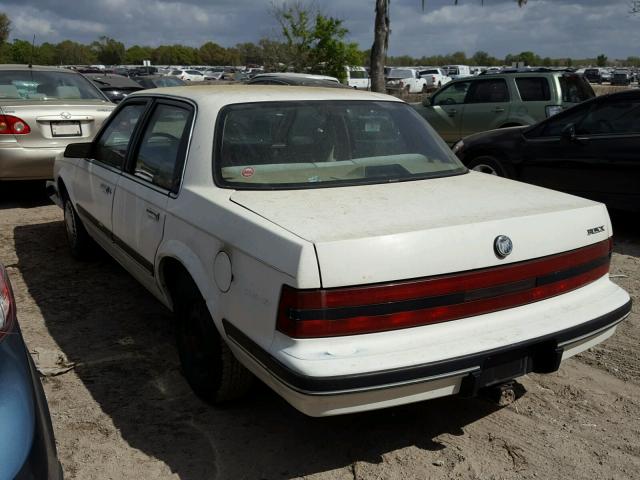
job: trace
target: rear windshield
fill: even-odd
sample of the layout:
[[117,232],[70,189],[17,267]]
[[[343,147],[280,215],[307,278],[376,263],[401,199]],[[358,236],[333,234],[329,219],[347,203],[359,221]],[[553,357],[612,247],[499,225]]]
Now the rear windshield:
[[368,78],[367,72],[365,71],[350,71],[350,73],[349,74],[352,79],[364,79]]
[[78,100],[86,99],[99,100],[106,100],[100,91],[89,81],[79,74],[71,72],[41,71],[31,70],[0,70],[0,100],[8,99],[13,100]]
[[592,88],[586,79],[579,75],[562,75],[559,79],[563,102],[574,103],[579,103],[588,99],[595,97],[595,94]]
[[303,102],[268,102],[233,105],[224,109],[218,119],[214,171],[217,184],[240,189],[269,189],[310,188],[404,181],[460,174],[466,170],[424,119],[405,103],[378,101],[307,101]]
[[392,69],[389,74],[388,76],[391,78],[410,78],[414,77],[414,73],[413,70],[393,69]]

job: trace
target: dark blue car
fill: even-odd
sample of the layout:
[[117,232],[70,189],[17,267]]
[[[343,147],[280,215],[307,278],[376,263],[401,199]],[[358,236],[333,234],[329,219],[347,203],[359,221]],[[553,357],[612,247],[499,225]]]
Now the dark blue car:
[[17,322],[15,301],[5,268],[0,263],[0,480],[47,479],[62,479],[62,471],[57,455],[53,431],[46,399],[36,370],[30,355],[27,350]]

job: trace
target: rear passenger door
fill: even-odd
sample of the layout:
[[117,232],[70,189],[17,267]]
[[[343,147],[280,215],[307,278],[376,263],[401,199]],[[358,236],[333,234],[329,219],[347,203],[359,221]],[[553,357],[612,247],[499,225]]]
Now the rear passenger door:
[[531,125],[543,120],[552,114],[562,109],[560,106],[552,104],[551,86],[548,78],[544,76],[539,76],[535,77],[516,77],[515,82],[521,102],[512,103],[512,109],[509,116],[515,121],[523,125]]
[[139,136],[132,154],[123,173],[118,182],[113,208],[114,240],[131,261],[132,269],[138,273],[138,278],[145,278],[150,281],[154,276],[154,263],[156,252],[163,235],[166,208],[169,201],[178,196],[194,112],[193,106],[188,103],[163,99],[155,101]]
[[462,121],[461,136],[463,137],[475,133],[498,128],[507,123],[510,111],[510,93],[505,79],[501,78],[477,80],[472,82],[466,97]]

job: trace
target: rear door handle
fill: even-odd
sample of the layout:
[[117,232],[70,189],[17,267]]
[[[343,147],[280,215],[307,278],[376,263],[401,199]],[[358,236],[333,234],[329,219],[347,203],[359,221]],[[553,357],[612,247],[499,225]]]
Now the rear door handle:
[[498,107],[494,109],[493,112],[497,113],[501,113],[505,111],[505,109],[500,107]]
[[155,220],[155,221],[159,221],[160,216],[159,212],[157,212],[149,208],[147,208],[146,210],[148,218]]
[[103,191],[105,193],[108,195],[109,195],[112,193],[112,189],[110,185],[103,183],[102,184],[101,182],[100,187]]

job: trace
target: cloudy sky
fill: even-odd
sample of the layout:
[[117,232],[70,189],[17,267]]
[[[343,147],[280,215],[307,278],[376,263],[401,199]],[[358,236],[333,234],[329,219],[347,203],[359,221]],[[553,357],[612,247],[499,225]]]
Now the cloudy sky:
[[[407,54],[419,56],[463,50],[470,54],[481,49],[499,57],[529,49],[543,56],[585,58],[604,53],[611,58],[625,58],[631,55],[640,55],[640,15],[630,16],[628,0],[529,0],[527,7],[519,9],[513,0],[485,0],[483,9],[479,0],[460,0],[457,7],[452,6],[454,0],[426,0],[425,12],[421,11],[420,0],[392,0],[391,15],[392,32],[390,50],[391,55]],[[130,46],[136,44],[156,46],[160,44],[180,43],[196,46],[210,40],[226,46],[276,35],[278,30],[269,14],[270,0],[0,0],[0,9],[9,15],[13,24],[12,37],[31,40],[34,33],[38,42],[58,42],[65,39],[90,42],[103,35],[115,38]],[[350,32],[349,37],[364,49],[371,46],[375,0],[315,0],[326,14],[343,19]]]

